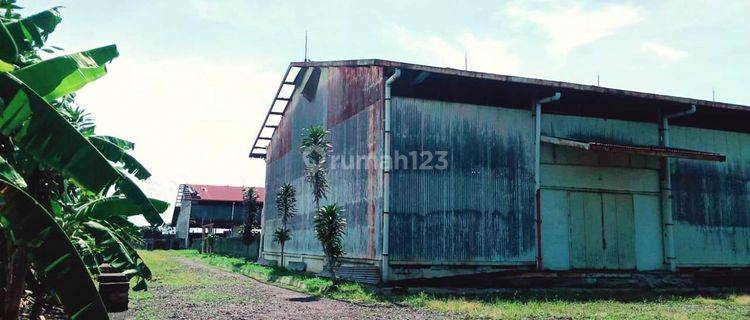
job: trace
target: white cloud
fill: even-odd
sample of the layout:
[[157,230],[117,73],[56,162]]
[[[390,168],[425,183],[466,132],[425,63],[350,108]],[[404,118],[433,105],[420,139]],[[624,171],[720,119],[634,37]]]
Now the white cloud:
[[585,7],[580,4],[555,2],[554,4],[545,2],[546,5],[541,8],[529,9],[516,4],[508,5],[503,12],[506,15],[537,26],[550,37],[551,41],[546,47],[548,53],[565,56],[575,49],[598,40],[615,34],[623,28],[640,22],[644,17],[644,10],[640,7],[624,4],[609,4],[594,8]]
[[657,56],[666,60],[674,62],[682,60],[688,57],[688,53],[685,51],[654,41],[649,41],[642,44],[642,50],[656,55]]
[[[263,61],[235,63],[229,61],[217,62],[205,59],[182,58],[166,59],[141,59],[124,57],[114,61],[109,68],[109,75],[80,90],[78,102],[94,115],[98,133],[118,136],[135,142],[134,156],[152,172],[152,178],[140,185],[149,196],[173,203],[179,183],[195,183],[264,186],[264,161],[248,158],[249,149],[270,103],[272,93],[281,79],[282,74],[276,70],[267,70],[262,67]],[[164,216],[166,222],[171,218],[171,209]]]
[[459,69],[465,69],[465,55],[468,61],[468,68],[471,70],[498,73],[512,73],[517,72],[521,64],[521,59],[509,50],[507,44],[501,40],[485,38],[479,38],[471,33],[465,33],[458,36],[454,39],[447,40],[441,37],[435,36],[420,37],[410,33],[401,26],[393,26],[389,34],[390,38],[394,36],[400,46],[416,56],[420,63],[431,65],[444,66]]

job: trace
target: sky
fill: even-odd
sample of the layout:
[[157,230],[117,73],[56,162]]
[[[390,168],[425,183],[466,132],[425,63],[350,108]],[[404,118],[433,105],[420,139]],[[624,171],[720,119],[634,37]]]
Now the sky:
[[[353,1],[312,1],[160,0],[103,1],[99,0],[20,0],[24,15],[62,5],[63,21],[47,42],[71,53],[115,43],[122,55],[110,64],[108,75],[80,90],[77,101],[94,115],[98,133],[123,137],[136,143],[134,154],[154,175],[141,186],[148,195],[174,202],[179,183],[264,186],[264,162],[247,156],[288,63],[303,60],[305,30],[309,35],[309,60],[330,60],[376,58],[463,69],[465,56],[470,70],[596,85],[598,76],[601,86],[710,100],[750,105],[750,23],[750,0],[579,1],[573,0],[503,1],[381,1],[369,3]],[[171,209],[162,216],[169,222]]]

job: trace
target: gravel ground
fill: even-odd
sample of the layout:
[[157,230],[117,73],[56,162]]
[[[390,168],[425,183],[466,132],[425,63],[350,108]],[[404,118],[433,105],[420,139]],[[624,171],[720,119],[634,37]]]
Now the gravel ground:
[[390,304],[386,305],[362,305],[312,296],[266,284],[253,279],[221,270],[199,262],[182,258],[174,258],[174,263],[178,263],[200,280],[198,285],[187,284],[178,286],[170,286],[155,282],[149,288],[151,297],[135,303],[131,302],[131,311],[111,314],[112,320],[127,319],[448,319],[446,315]]

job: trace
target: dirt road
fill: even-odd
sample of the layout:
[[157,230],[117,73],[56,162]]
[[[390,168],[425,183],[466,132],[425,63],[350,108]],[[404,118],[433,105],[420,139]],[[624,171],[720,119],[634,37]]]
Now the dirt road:
[[391,304],[387,305],[362,305],[311,296],[259,282],[247,277],[227,272],[205,264],[184,258],[170,256],[168,263],[177,265],[175,271],[184,274],[169,281],[158,281],[160,274],[155,274],[157,280],[152,282],[147,294],[143,297],[131,300],[131,311],[112,315],[112,319],[446,319],[445,315],[428,313],[425,311]]

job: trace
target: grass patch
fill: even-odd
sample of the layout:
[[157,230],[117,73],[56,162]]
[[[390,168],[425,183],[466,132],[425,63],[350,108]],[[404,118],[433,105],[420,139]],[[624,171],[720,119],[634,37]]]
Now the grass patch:
[[[561,294],[519,293],[476,295],[435,295],[424,293],[395,296],[384,296],[376,294],[370,287],[354,283],[342,283],[337,291],[328,291],[332,281],[310,274],[302,274],[275,267],[268,267],[246,262],[242,259],[218,255],[202,255],[193,250],[143,252],[142,255],[153,271],[157,280],[181,285],[186,277],[196,282],[196,275],[180,275],[179,264],[173,260],[178,257],[195,259],[222,269],[251,277],[263,281],[312,295],[367,304],[396,303],[443,313],[458,314],[467,319],[652,319],[750,319],[750,295],[738,294],[715,296],[672,296],[635,294],[629,295],[595,295],[580,293]],[[220,299],[210,292],[198,293],[200,299],[210,301]],[[206,288],[220,288],[221,284],[211,282],[216,280],[207,279]]]
[[414,307],[421,307],[440,312],[461,314],[467,319],[596,319],[750,319],[750,309],[747,303],[750,299],[749,295],[734,295],[709,297],[697,296],[663,296],[654,294],[624,295],[562,294],[525,293],[515,294],[465,295],[439,296],[422,293],[403,297],[403,302]]
[[270,283],[312,295],[325,297],[361,303],[378,303],[383,302],[369,288],[357,283],[341,283],[335,291],[329,290],[333,283],[328,279],[305,273],[295,273],[283,268],[275,267],[268,267],[245,261],[244,259],[214,254],[210,255],[201,254],[194,250],[169,250],[169,254],[187,258],[196,259],[222,269],[254,278],[264,282]]

